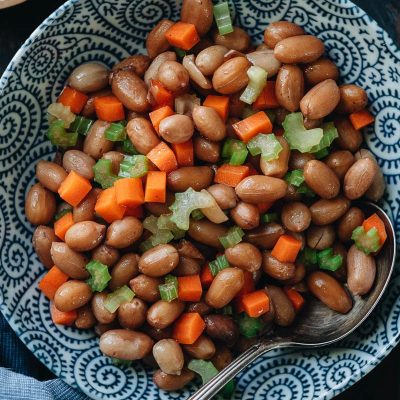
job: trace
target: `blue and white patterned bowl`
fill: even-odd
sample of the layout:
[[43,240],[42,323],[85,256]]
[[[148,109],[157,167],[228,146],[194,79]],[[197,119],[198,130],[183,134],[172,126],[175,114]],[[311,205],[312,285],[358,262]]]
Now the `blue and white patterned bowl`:
[[[138,363],[134,368],[119,369],[111,364],[109,359],[102,357],[95,334],[52,324],[49,312],[49,304],[36,287],[44,272],[31,245],[32,227],[24,216],[24,199],[28,189],[34,182],[34,166],[41,158],[50,159],[55,151],[45,137],[47,125],[45,110],[58,94],[71,70],[81,63],[94,60],[110,66],[130,54],[143,51],[144,39],[151,28],[161,17],[178,18],[178,5],[172,0],[70,0],[52,15],[37,29],[12,60],[0,83],[0,309],[21,339],[37,358],[69,384],[95,399],[182,399],[195,390],[194,384],[180,394],[158,391],[151,379],[151,372]],[[326,44],[329,54],[338,64],[344,81],[361,85],[367,89],[372,110],[376,117],[375,125],[366,131],[366,139],[369,147],[377,157],[389,184],[389,189],[383,205],[395,223],[396,231],[400,231],[400,144],[400,53],[386,33],[360,9],[347,0],[242,0],[232,2],[237,23],[247,29],[255,41],[261,42],[263,32],[269,21],[288,19],[304,26],[310,33],[318,35]],[[303,400],[331,398],[350,386],[376,366],[400,340],[400,277],[397,269],[379,308],[357,332],[335,346],[317,351],[300,352],[291,350],[279,351],[259,359],[239,376],[234,399]]]

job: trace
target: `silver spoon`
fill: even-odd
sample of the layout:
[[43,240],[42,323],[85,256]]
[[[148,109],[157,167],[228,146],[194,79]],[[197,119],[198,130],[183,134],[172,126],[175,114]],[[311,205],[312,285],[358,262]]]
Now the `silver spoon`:
[[242,354],[190,397],[188,400],[208,400],[243,369],[260,356],[274,349],[288,347],[294,347],[309,348],[327,346],[344,338],[360,326],[373,310],[379,301],[389,281],[394,265],[396,253],[395,234],[391,221],[385,212],[375,204],[367,202],[359,202],[360,207],[369,215],[375,212],[384,222],[387,233],[387,239],[382,250],[376,258],[377,272],[373,289],[365,296],[353,296],[353,307],[351,311],[344,315],[333,311],[316,299],[310,300],[298,321],[290,327],[277,329],[272,336],[262,338]]

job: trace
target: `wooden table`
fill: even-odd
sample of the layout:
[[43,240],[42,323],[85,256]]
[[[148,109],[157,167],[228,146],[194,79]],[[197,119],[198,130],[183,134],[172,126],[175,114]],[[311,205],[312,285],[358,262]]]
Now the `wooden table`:
[[[28,0],[27,2],[13,8],[0,11],[0,74],[4,70],[14,54],[29,35],[49,14],[64,2],[60,0]],[[384,361],[367,376],[341,395],[335,400],[381,400],[382,396],[386,400],[400,399],[400,347],[397,347]],[[378,22],[380,26],[384,27],[400,47],[400,0],[352,0],[365,10]],[[45,372],[42,376],[48,376]]]

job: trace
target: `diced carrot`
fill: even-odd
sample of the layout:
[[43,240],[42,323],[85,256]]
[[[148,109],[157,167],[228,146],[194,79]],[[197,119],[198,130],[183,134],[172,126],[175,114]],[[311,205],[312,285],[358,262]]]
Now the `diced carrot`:
[[258,110],[271,109],[280,107],[275,95],[275,81],[267,81],[267,83],[263,90],[259,96],[253,104],[253,108],[257,109]]
[[296,312],[300,311],[304,305],[305,301],[303,297],[299,292],[294,289],[289,287],[285,287],[284,290],[286,294],[291,302]]
[[54,303],[51,303],[50,309],[51,313],[51,316],[54,323],[60,325],[70,326],[74,323],[78,316],[78,314],[76,310],[69,311],[67,312],[63,312],[59,310],[55,307]]
[[291,262],[289,263],[295,262],[297,256],[302,246],[302,242],[288,235],[283,235],[279,237],[279,238],[270,254],[281,262]]
[[155,80],[151,80],[149,91],[153,98],[155,103],[159,106],[165,106],[167,105],[173,108],[174,102],[174,97],[173,93],[165,88],[160,82]]
[[172,148],[175,154],[177,162],[179,166],[179,167],[188,166],[193,166],[194,164],[194,152],[192,139],[183,143],[176,143],[172,144]]
[[256,318],[269,311],[270,305],[269,297],[264,290],[259,290],[254,292],[246,294],[242,297],[242,302],[244,310],[248,316]]
[[68,280],[69,276],[62,271],[56,266],[53,266],[42,279],[39,284],[39,288],[48,299],[53,300],[55,294],[58,288],[64,283]]
[[82,110],[88,100],[88,96],[81,92],[77,90],[70,87],[66,86],[61,93],[57,101],[65,106],[69,106],[71,111],[75,114],[79,114]]
[[224,96],[208,95],[205,100],[203,104],[204,106],[209,107],[214,109],[225,122],[228,116],[229,104],[229,98],[228,96]]
[[180,317],[175,323],[172,336],[178,343],[183,344],[193,344],[201,335],[205,328],[205,322],[201,317],[199,313],[183,313]]
[[272,132],[272,124],[269,118],[265,112],[261,111],[254,114],[232,125],[234,130],[236,134],[240,139],[246,143],[258,134],[263,133],[267,134]]
[[250,170],[248,166],[244,165],[239,166],[235,166],[227,164],[223,164],[222,166],[218,168],[214,178],[215,183],[222,183],[232,187],[236,187],[245,177],[249,176]]
[[159,126],[161,121],[167,117],[175,114],[171,107],[168,105],[166,105],[153,111],[149,113],[149,116],[154,128],[158,134],[159,131]]
[[143,217],[143,208],[142,206],[138,206],[133,208],[127,207],[125,213],[124,212],[124,217],[127,216],[133,216],[140,219]]
[[354,128],[354,129],[359,130],[369,125],[374,122],[374,117],[368,110],[364,109],[363,110],[356,112],[353,113],[349,115],[349,118]]
[[384,223],[380,217],[375,213],[365,220],[364,221],[362,225],[366,233],[367,232],[372,228],[375,227],[377,230],[380,240],[380,245],[382,246],[386,240],[387,239],[387,235],[386,230]]
[[123,104],[119,101],[117,97],[113,96],[105,96],[103,97],[96,97],[94,101],[94,105],[96,113],[98,118],[102,120],[111,122],[123,120],[125,118],[125,114]]
[[116,180],[114,184],[117,203],[118,205],[133,208],[137,207],[144,203],[144,194],[142,182],[141,178],[125,178]]
[[126,206],[118,205],[116,197],[115,188],[111,187],[102,191],[99,195],[96,202],[95,207],[95,212],[102,218],[109,223],[111,223],[116,220],[122,219],[126,210]]
[[164,142],[161,142],[151,150],[147,155],[147,157],[160,171],[169,172],[178,168],[177,160],[174,153],[168,145]]
[[89,180],[83,177],[74,171],[71,171],[61,184],[58,190],[58,192],[61,198],[72,206],[76,206],[82,201],[92,188],[92,186]]
[[192,275],[186,276],[178,277],[178,299],[183,301],[187,301],[194,302],[200,301],[202,294],[202,287],[200,277],[199,275]]
[[201,273],[201,277],[200,277],[202,285],[206,288],[208,288],[211,284],[214,278],[209,267],[208,262],[203,268]]
[[165,39],[169,42],[171,46],[177,47],[184,50],[189,50],[198,43],[200,39],[194,24],[178,21],[165,32]]
[[69,228],[74,224],[72,212],[69,212],[63,216],[56,221],[54,223],[54,231],[57,237],[58,236],[61,240],[65,241],[65,235]]
[[259,210],[260,214],[264,214],[267,211],[272,207],[274,203],[272,202],[267,202],[263,203],[258,203],[257,206]]
[[145,191],[145,199],[144,197],[145,202],[151,202],[164,203],[166,200],[166,172],[162,171],[149,171],[147,175],[147,179]]

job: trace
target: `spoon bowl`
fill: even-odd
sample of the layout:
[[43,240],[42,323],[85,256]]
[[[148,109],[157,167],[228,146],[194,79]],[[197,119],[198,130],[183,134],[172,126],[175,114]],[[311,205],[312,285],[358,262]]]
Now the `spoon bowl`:
[[302,347],[307,348],[327,346],[344,338],[360,326],[375,308],[384,292],[390,279],[393,270],[396,253],[396,243],[394,230],[388,215],[378,206],[369,202],[358,202],[359,207],[363,209],[366,215],[377,214],[384,222],[387,234],[387,239],[382,249],[375,258],[377,270],[374,285],[369,293],[364,296],[353,296],[353,308],[346,314],[341,314],[332,310],[315,298],[311,299],[294,324],[287,328],[277,328],[269,335],[261,338],[247,350],[238,357],[229,365],[191,396],[188,400],[204,400],[209,399],[220,390],[223,386],[243,369],[258,357],[273,349],[285,347]]

